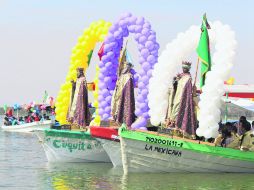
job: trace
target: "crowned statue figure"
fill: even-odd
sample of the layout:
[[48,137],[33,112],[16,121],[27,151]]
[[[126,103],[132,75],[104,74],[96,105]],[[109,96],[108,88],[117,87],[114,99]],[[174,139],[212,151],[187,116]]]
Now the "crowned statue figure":
[[71,124],[76,125],[82,128],[88,126],[89,126],[91,119],[88,103],[88,97],[87,82],[84,73],[84,69],[82,68],[77,68],[77,78],[76,82],[72,81],[71,80],[72,86],[71,96],[70,103],[67,118],[67,119]]
[[134,88],[133,79],[133,75],[131,71],[131,70],[133,66],[126,58],[126,48],[123,52],[119,65],[118,72],[118,79],[116,83],[116,86],[113,93],[111,104],[111,113],[114,121],[118,123],[119,126],[123,123],[125,123],[126,124],[128,128],[130,128],[135,119],[135,113],[134,115],[135,109]]
[[183,61],[182,64],[182,68],[183,72],[175,77],[174,78],[173,83],[173,87],[169,90],[168,107],[166,117],[166,126],[175,128],[179,130],[183,133],[184,136],[193,136],[195,135],[196,125],[196,120],[194,104],[193,97],[193,90],[191,74],[190,73],[191,64],[192,63]]

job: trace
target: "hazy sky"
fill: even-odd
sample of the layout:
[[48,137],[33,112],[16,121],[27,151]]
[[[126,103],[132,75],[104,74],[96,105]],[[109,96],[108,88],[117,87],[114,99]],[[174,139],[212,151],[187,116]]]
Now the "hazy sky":
[[[253,83],[252,70],[254,70],[254,64],[252,56],[254,41],[254,13],[253,9],[254,5],[254,1],[249,0],[135,0],[77,0],[73,1],[67,0],[0,0],[0,90],[0,106],[6,103],[9,105],[16,103],[25,103],[34,100],[41,100],[44,90],[48,91],[50,95],[56,96],[61,84],[64,82],[68,67],[72,48],[76,43],[78,36],[89,26],[91,22],[101,19],[112,22],[116,21],[121,13],[126,12],[131,12],[137,16],[142,16],[149,20],[153,28],[156,32],[158,41],[161,46],[160,52],[164,49],[165,45],[176,37],[177,33],[185,31],[193,24],[197,25],[201,24],[202,14],[206,12],[209,20],[213,21],[219,20],[225,24],[229,24],[236,34],[238,45],[234,68],[232,74],[238,84]],[[92,71],[88,75],[90,76]]]

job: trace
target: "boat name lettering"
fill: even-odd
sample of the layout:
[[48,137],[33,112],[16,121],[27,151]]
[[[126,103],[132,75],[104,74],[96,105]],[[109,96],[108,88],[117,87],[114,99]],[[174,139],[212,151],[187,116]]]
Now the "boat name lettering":
[[83,142],[72,143],[64,141],[65,140],[54,140],[53,143],[53,147],[56,148],[62,148],[67,149],[71,152],[75,151],[73,150],[78,150],[85,151],[87,149],[92,149],[92,147],[95,147],[99,145],[95,144],[95,145],[90,144],[86,144]]
[[177,150],[174,150],[167,148],[158,147],[151,145],[146,144],[145,149],[145,150],[149,151],[153,151],[163,154],[167,154],[169,155],[181,157],[182,156],[182,152]]
[[183,145],[183,143],[178,143],[177,141],[171,140],[167,140],[158,138],[150,137],[146,137],[146,142],[160,144],[172,146],[178,147],[182,147]]

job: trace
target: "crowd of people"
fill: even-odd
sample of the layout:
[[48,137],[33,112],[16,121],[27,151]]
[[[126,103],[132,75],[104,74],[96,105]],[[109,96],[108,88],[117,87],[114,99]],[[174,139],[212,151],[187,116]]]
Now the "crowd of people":
[[27,112],[29,113],[25,116],[15,117],[13,114],[13,113],[12,109],[9,109],[6,113],[4,119],[4,125],[7,126],[21,125],[27,123],[37,122],[39,121],[50,120],[50,117],[46,114],[39,113],[35,113]]
[[253,133],[254,129],[254,120],[251,125],[247,120],[245,116],[241,116],[238,122],[232,123],[233,122],[228,122],[224,124],[221,124],[219,130],[219,135],[214,141],[215,145],[218,146],[236,149],[239,149],[245,151],[254,151],[254,137]]

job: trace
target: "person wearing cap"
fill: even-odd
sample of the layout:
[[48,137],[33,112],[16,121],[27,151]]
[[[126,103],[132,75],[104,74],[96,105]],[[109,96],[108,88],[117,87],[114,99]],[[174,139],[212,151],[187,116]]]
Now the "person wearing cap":
[[87,82],[84,73],[84,69],[82,68],[78,68],[77,71],[77,78],[76,82],[72,81],[71,80],[72,86],[71,98],[70,103],[69,110],[67,116],[67,120],[73,125],[75,125],[81,128],[85,127],[89,125],[91,120],[88,104],[88,97]]
[[130,62],[126,60],[126,50],[124,50],[123,55],[120,62],[118,72],[118,79],[116,83],[116,86],[113,93],[111,104],[111,114],[113,118],[113,120],[119,124],[120,126],[123,122],[124,123],[126,124],[128,128],[130,128],[132,123],[135,121],[135,113],[134,115],[135,109],[134,88],[133,80],[133,76],[131,72],[131,70],[133,66]]
[[166,117],[166,126],[175,128],[180,131],[183,135],[184,136],[189,137],[190,135],[193,137],[195,136],[196,124],[195,107],[194,109],[193,93],[192,80],[190,72],[191,64],[190,62],[184,62],[186,61],[182,62],[182,67],[183,73],[178,75],[174,79],[172,87],[169,91],[168,107]]

